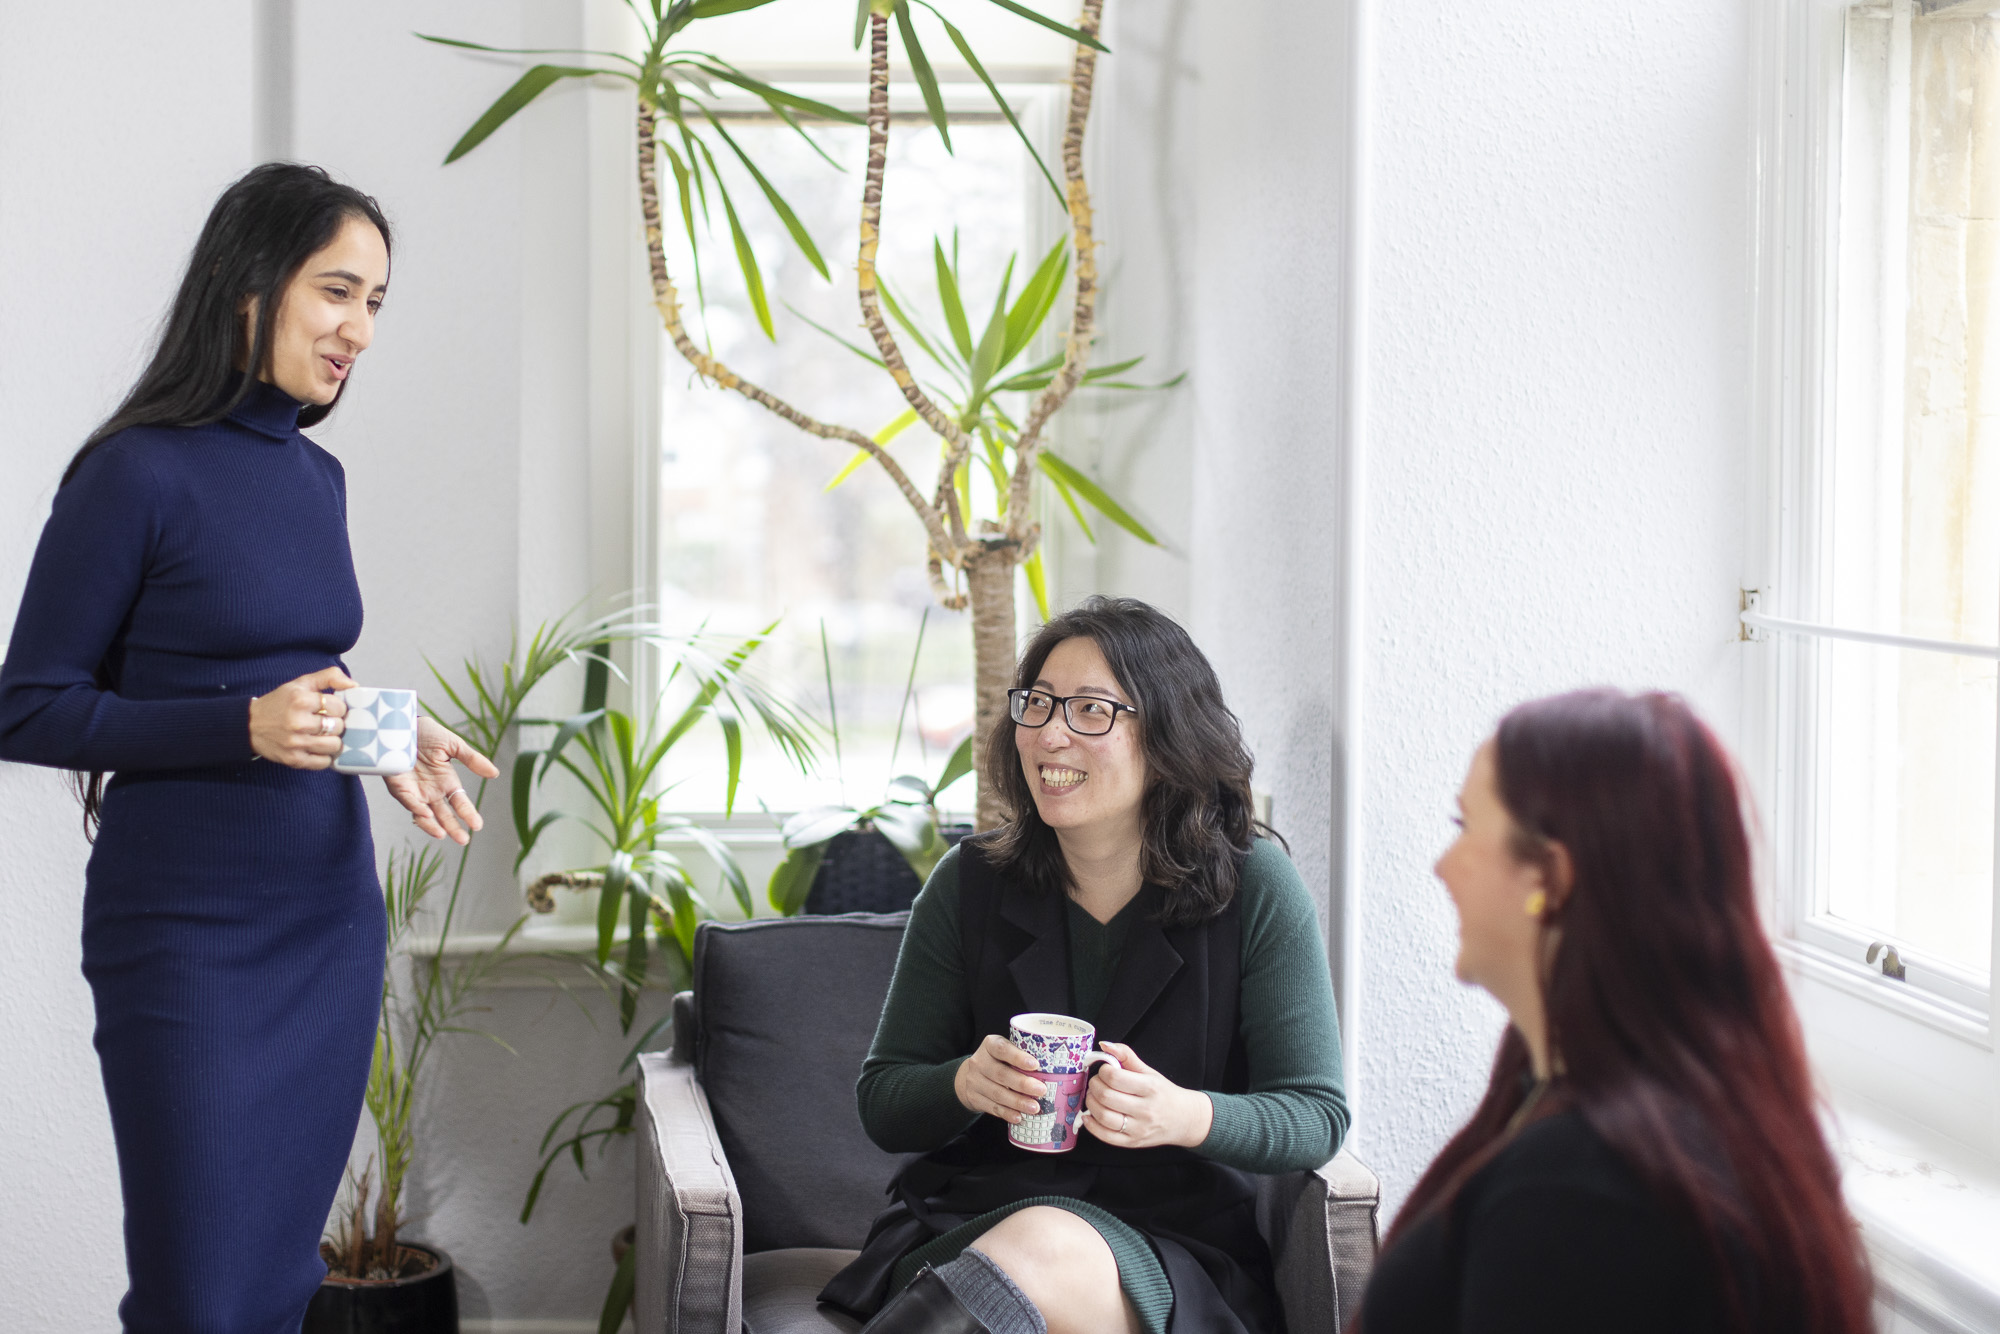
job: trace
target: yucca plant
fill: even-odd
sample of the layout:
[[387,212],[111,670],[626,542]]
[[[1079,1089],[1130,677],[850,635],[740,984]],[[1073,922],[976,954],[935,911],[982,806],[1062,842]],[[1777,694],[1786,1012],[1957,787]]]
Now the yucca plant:
[[[1061,181],[1034,155],[1069,216],[1068,258],[1054,270],[1043,263],[1020,300],[999,307],[976,343],[956,294],[960,280],[941,263],[939,284],[952,339],[930,339],[929,356],[948,372],[960,369],[958,397],[937,396],[913,373],[890,320],[921,347],[914,321],[884,312],[891,303],[876,272],[889,129],[890,28],[893,23],[930,119],[949,148],[950,122],[918,26],[934,24],[986,88],[1032,154],[1035,148],[961,30],[928,0],[859,0],[854,44],[869,44],[867,113],[861,118],[768,84],[697,48],[678,45],[690,24],[766,5],[775,0],[625,0],[642,31],[641,55],[563,51],[596,63],[532,66],[483,113],[449,151],[447,164],[471,151],[548,88],[566,79],[608,77],[631,83],[636,95],[636,163],[654,303],[673,346],[705,382],[741,394],[810,435],[847,444],[885,471],[922,526],[933,593],[945,607],[971,610],[975,665],[975,773],[982,765],[987,735],[1002,716],[1015,659],[1015,570],[1036,557],[1041,532],[1031,501],[1037,478],[1047,476],[1080,522],[1081,499],[1147,541],[1151,537],[1071,464],[1043,462],[1048,423],[1089,377],[1099,279],[1091,199],[1083,168],[1083,141],[1092,100],[1103,0],[1084,0],[1074,27],[1011,0],[989,1],[1074,41],[1061,152]],[[776,337],[766,285],[718,160],[737,162],[822,279],[830,272],[809,230],[717,115],[720,85],[750,93],[812,144],[806,118],[866,124],[867,138],[856,277],[860,313],[875,350],[869,355],[894,382],[908,405],[906,425],[920,423],[941,440],[941,460],[933,487],[922,490],[885,446],[901,426],[873,433],[817,418],[722,363],[690,333],[666,256],[658,161],[663,152],[671,171],[698,300],[703,292],[701,246],[713,203],[719,204],[751,306],[766,335]],[[1069,300],[1061,354],[999,379],[1052,309],[1066,281]],[[990,473],[997,499],[993,514],[975,514],[968,470],[975,456]],[[998,798],[981,788],[976,819],[982,829],[999,822]],[[1025,394],[1025,407],[1000,417],[998,394]],[[1038,564],[1028,568],[1039,600],[1047,597]],[[429,38],[485,51],[506,50],[463,41]]]

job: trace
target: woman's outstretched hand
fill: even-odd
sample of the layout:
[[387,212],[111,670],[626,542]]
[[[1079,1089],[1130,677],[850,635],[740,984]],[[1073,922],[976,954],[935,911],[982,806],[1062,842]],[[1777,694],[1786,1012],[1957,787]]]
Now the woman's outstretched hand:
[[1079,1115],[1079,1123],[1102,1141],[1119,1147],[1136,1148],[1170,1145],[1197,1147],[1207,1138],[1213,1122],[1213,1104],[1205,1094],[1180,1087],[1144,1063],[1128,1045],[1106,1041],[1099,1045],[1123,1066],[1100,1065],[1089,1084],[1084,1115]]
[[469,747],[462,739],[427,715],[419,715],[415,764],[408,772],[384,777],[387,788],[411,814],[417,827],[434,838],[449,837],[461,845],[469,843],[471,834],[484,826],[478,811],[460,780],[453,762],[461,763],[481,778],[497,778],[498,770],[490,759]]
[[250,742],[257,757],[298,769],[313,770],[329,768],[341,751],[346,705],[340,697],[326,692],[348,689],[356,684],[338,667],[328,667],[289,682],[264,695],[252,698],[248,709]]
[[954,1077],[954,1091],[959,1101],[970,1111],[997,1116],[1009,1124],[1017,1124],[1023,1115],[1037,1111],[1047,1085],[1033,1075],[1022,1072],[1037,1070],[1035,1060],[1003,1037],[988,1034],[971,1056],[959,1065]]

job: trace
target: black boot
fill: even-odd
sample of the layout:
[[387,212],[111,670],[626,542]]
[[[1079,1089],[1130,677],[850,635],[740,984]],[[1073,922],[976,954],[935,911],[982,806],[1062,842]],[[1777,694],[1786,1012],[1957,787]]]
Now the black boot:
[[932,1268],[926,1266],[901,1292],[892,1297],[863,1328],[862,1334],[993,1334],[989,1326],[973,1314]]

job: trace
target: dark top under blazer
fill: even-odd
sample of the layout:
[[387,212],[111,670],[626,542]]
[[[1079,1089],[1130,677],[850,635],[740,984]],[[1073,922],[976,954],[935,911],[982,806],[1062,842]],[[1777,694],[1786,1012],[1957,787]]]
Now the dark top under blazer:
[[[894,1262],[915,1247],[985,1213],[1025,1199],[1063,1195],[1096,1204],[1148,1236],[1173,1289],[1172,1330],[1243,1334],[1282,1328],[1269,1251],[1255,1224],[1258,1177],[1178,1147],[1121,1148],[1084,1135],[1063,1155],[1028,1154],[1010,1145],[1000,1119],[982,1115],[963,1135],[910,1163],[890,1186],[892,1205],[875,1222],[861,1256],[822,1291],[822,1300],[865,1315],[882,1300]],[[1154,1069],[1181,1087],[1239,1093],[1249,1088],[1247,1059],[1239,1023],[1241,899],[1199,926],[1161,926],[1162,890],[1149,884],[1140,890],[1135,925],[1094,1024],[1099,1038],[1141,1049]],[[966,840],[959,853],[961,946],[974,1005],[961,1049],[972,1050],[986,1034],[1007,1035],[1012,1015],[1031,1011],[1074,1012],[1063,899],[996,874],[977,840]]]
[[347,538],[344,477],[338,462],[296,430],[297,403],[265,384],[226,420],[195,428],[129,428],[98,446],[56,495],[31,568],[0,680],[0,759],[114,773],[85,879],[83,957],[120,1167],[130,1288],[120,1310],[127,1331],[202,1330],[206,1334],[293,1329],[325,1271],[316,1248],[358,1121],[379,1003],[385,924],[360,779],[254,761],[248,737],[249,697],[338,662],[360,634],[362,609]]
[[1716,1274],[1689,1230],[1679,1224],[1578,1112],[1571,1109],[1532,1123],[1465,1183],[1448,1208],[1425,1218],[1382,1255],[1364,1297],[1362,1325],[1367,1334],[1701,1334],[1722,1329]]

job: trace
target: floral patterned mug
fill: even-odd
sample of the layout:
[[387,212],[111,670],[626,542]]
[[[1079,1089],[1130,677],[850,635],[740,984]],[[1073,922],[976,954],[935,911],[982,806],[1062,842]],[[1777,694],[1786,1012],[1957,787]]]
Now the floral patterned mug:
[[1038,1109],[1009,1128],[1009,1141],[1026,1150],[1045,1153],[1065,1153],[1075,1146],[1078,1116],[1094,1063],[1101,1061],[1122,1069],[1115,1057],[1095,1049],[1095,1028],[1081,1019],[1058,1014],[1037,1012],[1017,1015],[1010,1020],[1010,1041],[1037,1062],[1036,1074],[1047,1087]]

